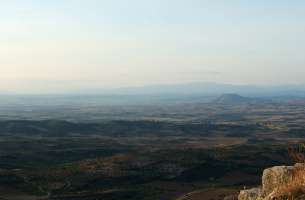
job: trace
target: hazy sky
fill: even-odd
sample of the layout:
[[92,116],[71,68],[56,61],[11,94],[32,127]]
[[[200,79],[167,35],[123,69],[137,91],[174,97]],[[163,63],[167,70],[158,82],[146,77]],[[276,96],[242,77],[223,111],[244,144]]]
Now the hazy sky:
[[56,91],[70,89],[131,86],[158,84],[180,83],[198,81],[243,84],[294,84],[305,83],[305,0],[299,0],[0,0],[0,91]]

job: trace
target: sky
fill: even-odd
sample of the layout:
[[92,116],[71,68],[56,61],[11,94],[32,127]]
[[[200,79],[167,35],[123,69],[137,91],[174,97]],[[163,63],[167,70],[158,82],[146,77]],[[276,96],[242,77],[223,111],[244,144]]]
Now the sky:
[[305,11],[305,1],[300,0],[139,0],[4,0],[0,2],[0,91],[9,92],[42,92],[67,91],[91,88],[109,88],[164,84],[171,84],[195,82],[210,82],[240,84],[305,84]]

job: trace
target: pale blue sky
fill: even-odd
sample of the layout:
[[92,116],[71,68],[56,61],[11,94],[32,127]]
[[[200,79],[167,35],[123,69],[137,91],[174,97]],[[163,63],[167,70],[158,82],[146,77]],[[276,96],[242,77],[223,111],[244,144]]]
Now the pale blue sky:
[[303,84],[305,71],[305,1],[298,0],[146,0],[4,0],[0,2],[0,90],[11,91],[29,91],[81,89],[88,88],[132,86],[155,84],[165,84],[191,82],[195,81],[243,84]]

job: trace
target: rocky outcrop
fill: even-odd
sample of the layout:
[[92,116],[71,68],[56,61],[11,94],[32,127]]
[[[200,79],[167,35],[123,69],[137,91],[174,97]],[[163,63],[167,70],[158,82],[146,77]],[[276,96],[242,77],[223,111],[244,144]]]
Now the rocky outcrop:
[[[278,166],[266,169],[263,173],[262,180],[262,186],[258,188],[254,188],[249,190],[242,190],[239,195],[238,200],[263,200],[280,199],[284,197],[294,196],[297,195],[304,194],[305,188],[305,164],[297,164],[294,166]],[[296,196],[295,199],[300,198]]]
[[294,167],[290,166],[277,166],[275,167],[274,167],[264,170],[262,179],[262,183],[263,195],[266,196],[267,196],[279,188],[292,182],[293,178]]
[[253,189],[246,190],[242,190],[239,195],[238,200],[257,200],[260,196],[261,198],[262,192],[261,188],[251,188]]

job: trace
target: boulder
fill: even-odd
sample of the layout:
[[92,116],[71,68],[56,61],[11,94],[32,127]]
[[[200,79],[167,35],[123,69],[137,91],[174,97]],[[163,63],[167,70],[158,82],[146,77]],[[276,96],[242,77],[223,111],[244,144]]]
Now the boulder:
[[258,200],[260,199],[262,195],[262,191],[261,188],[251,188],[253,189],[243,190],[241,191],[238,197],[238,200]]
[[270,168],[264,170],[262,179],[263,195],[266,196],[270,194],[274,191],[275,191],[280,187],[284,185],[286,185],[293,180],[293,175],[294,167],[292,166],[278,166]]

